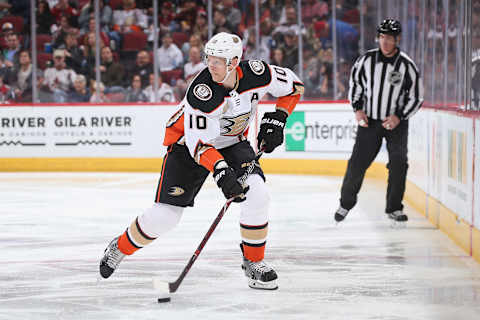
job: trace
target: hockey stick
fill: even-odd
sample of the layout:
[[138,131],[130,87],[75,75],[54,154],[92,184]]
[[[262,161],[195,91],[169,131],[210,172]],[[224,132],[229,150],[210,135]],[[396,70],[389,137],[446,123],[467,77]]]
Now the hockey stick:
[[[233,202],[234,198],[229,198],[223,206],[204,237],[180,275],[175,282],[168,282],[168,288],[170,293],[176,292],[185,277],[193,265],[197,258],[200,254],[207,242],[226,212],[232,202]],[[248,166],[245,173],[240,177],[238,179],[239,183],[243,185],[248,177],[254,170],[256,161],[260,158],[263,153],[263,149],[257,153],[256,158]]]

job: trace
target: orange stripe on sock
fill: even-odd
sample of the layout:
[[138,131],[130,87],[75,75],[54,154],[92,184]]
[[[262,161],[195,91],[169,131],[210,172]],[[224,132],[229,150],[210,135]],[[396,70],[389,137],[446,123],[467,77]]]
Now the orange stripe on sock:
[[118,241],[118,247],[120,251],[124,254],[129,255],[131,255],[139,249],[132,244],[128,238],[127,233],[127,231],[125,231],[120,237]]
[[265,245],[258,247],[254,247],[243,244],[243,249],[245,258],[253,262],[257,262],[263,260],[264,258],[265,249]]

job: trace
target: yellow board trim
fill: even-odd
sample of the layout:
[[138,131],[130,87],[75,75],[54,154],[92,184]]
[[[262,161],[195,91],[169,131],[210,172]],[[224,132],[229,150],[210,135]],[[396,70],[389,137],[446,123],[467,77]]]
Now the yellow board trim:
[[76,158],[0,158],[0,171],[8,172],[31,171],[55,171],[96,172],[116,172],[120,171],[139,172],[160,172],[163,158]]

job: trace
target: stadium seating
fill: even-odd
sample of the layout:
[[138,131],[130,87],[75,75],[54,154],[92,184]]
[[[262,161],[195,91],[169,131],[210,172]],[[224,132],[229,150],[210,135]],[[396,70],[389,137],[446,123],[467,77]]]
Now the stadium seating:
[[178,46],[177,47],[181,49],[183,44],[189,40],[189,36],[187,33],[181,32],[173,32],[172,35],[172,39],[174,44]]
[[47,34],[38,34],[36,40],[36,47],[39,52],[45,52],[45,43],[51,43],[52,41],[52,36]]
[[162,80],[164,82],[170,85],[174,85],[176,81],[176,80],[180,79],[183,75],[183,70],[181,69],[175,69],[173,70],[161,72]]
[[37,60],[38,68],[42,69],[43,70],[47,68],[47,66],[48,62],[52,60],[52,54],[50,53],[38,52],[37,55]]

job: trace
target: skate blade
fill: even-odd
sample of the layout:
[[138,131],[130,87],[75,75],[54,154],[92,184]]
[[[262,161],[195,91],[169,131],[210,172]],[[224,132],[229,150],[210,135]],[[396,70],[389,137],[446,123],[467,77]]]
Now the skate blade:
[[392,222],[391,220],[391,225],[389,226],[393,229],[404,229],[408,226],[407,225],[406,221],[397,221],[393,220]]
[[278,289],[278,286],[276,280],[274,280],[267,282],[263,282],[259,280],[252,279],[248,279],[248,284],[250,288],[264,290],[274,290]]

